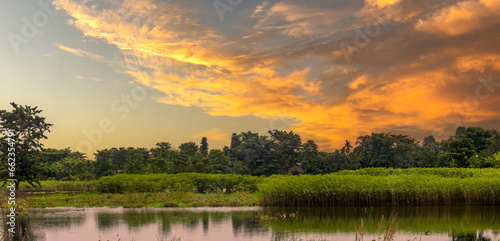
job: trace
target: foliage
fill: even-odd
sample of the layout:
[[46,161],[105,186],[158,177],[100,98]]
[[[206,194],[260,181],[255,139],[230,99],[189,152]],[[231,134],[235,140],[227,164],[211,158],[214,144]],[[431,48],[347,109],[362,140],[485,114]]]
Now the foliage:
[[145,149],[137,148],[128,148],[126,154],[126,156],[125,173],[130,174],[144,174],[146,171],[146,160],[148,156],[149,152]]
[[97,179],[98,177],[114,175],[118,170],[118,166],[113,163],[113,156],[114,156],[112,151],[105,149],[107,150],[98,150],[95,156],[96,160],[94,164],[95,166],[95,172]]
[[[40,141],[47,138],[45,133],[50,131],[51,124],[45,122],[45,118],[40,116],[41,112],[37,107],[25,106],[12,103],[13,111],[0,110],[0,152],[2,158],[1,163],[1,175],[4,181],[10,177],[7,165],[7,150],[14,148],[15,170],[16,188],[20,182],[25,181],[32,185],[36,184],[40,185],[38,175],[40,171],[41,163],[40,151],[42,150],[43,145]],[[13,129],[13,133],[8,131]]]
[[179,147],[180,152],[188,156],[193,156],[197,153],[199,148],[198,147],[194,142],[189,142],[185,143],[182,143]]
[[201,140],[200,151],[203,156],[207,156],[208,154],[208,142],[206,137],[203,137]]

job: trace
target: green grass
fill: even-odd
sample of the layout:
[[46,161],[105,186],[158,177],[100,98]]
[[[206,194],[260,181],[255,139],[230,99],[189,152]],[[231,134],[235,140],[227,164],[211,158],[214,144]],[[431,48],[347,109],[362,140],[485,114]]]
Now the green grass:
[[262,205],[279,206],[407,206],[430,205],[500,205],[500,169],[469,169],[447,168],[409,169],[394,169],[370,168],[354,171],[345,171],[337,173],[324,175],[278,176],[272,176],[266,179],[260,187],[263,196]]
[[[276,175],[268,178],[227,174],[200,174],[192,173],[176,174],[118,175],[101,178],[95,181],[43,181],[42,187],[28,188],[25,182],[21,184],[21,191],[42,192],[82,192],[77,195],[44,195],[28,196],[31,207],[78,206],[241,206],[254,204],[268,206],[409,206],[432,205],[500,205],[500,169],[427,168],[402,169],[368,168],[354,171],[345,171],[324,175],[302,175],[298,176]],[[248,200],[241,195],[251,196]]]
[[96,180],[90,180],[86,181],[41,181],[41,187],[36,186],[32,188],[28,183],[24,182],[20,182],[20,190],[28,192],[92,192],[96,190],[95,187]]
[[252,193],[242,192],[234,192],[229,194],[221,193],[208,193],[204,194],[189,192],[161,192],[157,193],[136,193],[114,194],[101,194],[97,193],[83,194],[63,194],[41,195],[31,195],[26,197],[28,206],[32,208],[59,207],[95,207],[110,206],[141,207],[148,206],[155,207],[174,207],[207,206],[215,207],[218,206],[245,206],[260,205],[261,196],[259,192]]
[[242,191],[253,192],[258,190],[258,185],[261,181],[262,177],[249,176],[229,174],[208,174],[186,173],[180,174],[152,174],[142,175],[124,174],[100,178],[96,183],[97,190],[101,193],[124,193],[147,192],[179,191],[184,192],[195,192],[199,193],[216,192],[230,193],[236,191]]

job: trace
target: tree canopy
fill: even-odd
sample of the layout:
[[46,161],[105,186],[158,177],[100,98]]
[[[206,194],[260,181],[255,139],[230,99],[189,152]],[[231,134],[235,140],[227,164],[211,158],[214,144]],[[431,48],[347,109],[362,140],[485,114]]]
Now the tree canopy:
[[[40,173],[40,166],[41,159],[39,153],[42,149],[43,145],[40,141],[48,137],[44,134],[50,131],[51,124],[45,122],[45,118],[40,116],[42,111],[35,107],[19,105],[15,103],[11,103],[13,111],[0,110],[0,146],[3,153],[2,157],[6,159],[8,155],[7,152],[9,146],[14,148],[15,158],[15,177],[10,177],[17,179],[16,185],[18,186],[20,182],[25,181],[32,185],[39,184],[38,173]],[[2,169],[2,176],[6,177],[10,171],[4,166]],[[3,160],[1,165],[6,165],[7,160]],[[12,145],[8,143],[14,143]]]

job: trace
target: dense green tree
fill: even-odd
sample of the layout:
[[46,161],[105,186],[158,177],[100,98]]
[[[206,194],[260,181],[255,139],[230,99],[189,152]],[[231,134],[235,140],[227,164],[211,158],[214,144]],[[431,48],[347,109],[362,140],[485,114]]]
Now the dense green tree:
[[392,155],[394,156],[392,167],[399,168],[407,168],[418,167],[417,161],[415,157],[417,151],[418,143],[415,139],[411,138],[406,135],[390,135],[393,139],[394,143],[394,147],[392,151]]
[[67,157],[53,164],[53,168],[55,172],[56,178],[58,180],[69,180],[73,181],[80,180],[89,180],[94,178],[92,171],[90,162],[82,159],[78,159],[73,157]]
[[[263,165],[267,168],[276,168],[279,170],[285,167],[284,173],[288,168],[299,162],[298,157],[300,151],[302,147],[302,141],[300,135],[293,133],[293,131],[287,132],[288,131],[271,130],[273,131],[268,131],[270,138],[271,143],[270,144],[271,149],[269,153],[271,155],[265,164]],[[267,173],[263,175],[268,175]]]
[[223,151],[215,149],[214,149],[212,150],[211,150],[208,156],[208,165],[207,169],[210,170],[209,173],[218,174],[228,174],[232,172],[232,168],[229,156],[225,155]]
[[106,150],[98,150],[96,154],[95,152],[95,157],[94,170],[96,178],[98,178],[104,176],[108,176],[116,174],[119,169],[118,168],[113,162],[113,152],[109,150],[105,149]]
[[208,154],[208,142],[206,137],[204,137],[201,139],[200,150],[200,151],[203,156],[207,156]]
[[420,167],[437,167],[439,166],[438,162],[438,158],[440,150],[440,143],[436,141],[434,136],[430,136],[426,137],[423,139],[422,146],[417,146],[415,150],[415,158],[414,158],[417,166]]
[[60,149],[46,148],[48,149],[43,149],[41,152],[42,158],[42,162],[51,164],[54,163],[58,162],[67,157],[70,155],[71,151],[69,148],[64,149]]
[[278,156],[276,151],[277,145],[267,136],[259,136],[258,133],[246,132],[245,131],[233,138],[238,140],[239,144],[234,149],[230,149],[233,158],[232,162],[234,166],[240,167],[238,171],[243,173],[238,174],[264,175],[281,174],[286,173],[286,168],[285,164],[278,161]]
[[130,174],[144,174],[146,171],[146,160],[145,155],[146,157],[147,150],[139,148],[128,148],[126,154],[125,173]]
[[344,152],[344,153],[340,151],[336,151],[328,155],[325,162],[330,166],[328,166],[323,167],[322,173],[328,173],[335,172],[343,170],[354,170],[360,168],[359,162],[354,157],[352,158]]
[[127,152],[127,149],[123,147],[119,147],[121,148],[111,148],[110,150],[113,154],[113,165],[117,167],[119,171],[120,170],[124,170],[125,168]]
[[232,149],[236,149],[241,143],[240,136],[235,133],[233,133],[231,137],[230,147],[228,148]]
[[500,150],[500,133],[496,130],[490,130],[491,135],[490,142],[491,143],[489,147],[485,151],[485,156],[491,156],[499,152]]
[[179,149],[181,153],[191,157],[195,155],[198,151],[198,146],[193,142],[185,142],[187,143],[182,143],[179,147]]
[[[25,181],[32,185],[36,184],[40,185],[38,173],[40,172],[41,162],[42,158],[40,153],[42,149],[43,145],[40,141],[47,138],[45,133],[50,131],[51,124],[45,122],[45,118],[40,116],[42,111],[36,107],[26,106],[11,103],[13,111],[0,110],[0,137],[1,167],[1,175],[5,181],[8,178],[14,178],[18,180],[15,183],[17,191],[20,182]],[[9,169],[15,168],[15,175],[11,177]],[[8,163],[14,163],[10,167]]]
[[322,161],[320,159],[319,161],[320,155],[319,148],[317,144],[312,140],[307,140],[302,146],[302,151],[300,152],[299,157],[300,162],[306,173],[311,174],[316,174],[321,173],[321,168],[318,164]]
[[390,134],[386,133],[372,133],[372,135],[369,139],[368,145],[366,149],[365,153],[363,157],[363,163],[368,166],[373,167],[398,167],[394,161],[394,156],[392,152],[395,144],[393,139]]
[[453,166],[458,167],[471,167],[472,163],[470,159],[476,155],[483,156],[482,152],[490,146],[492,142],[490,138],[493,136],[491,131],[487,131],[482,128],[476,127],[470,127],[466,128],[462,127],[458,127],[455,135],[444,143],[444,147],[446,148],[446,152],[439,157],[444,160],[451,160]]
[[153,157],[155,157],[163,155],[166,151],[171,150],[171,144],[168,142],[160,142],[156,144],[156,147],[150,149],[149,151]]
[[[371,139],[371,136],[368,135],[358,136],[356,143],[357,146],[354,148],[353,153],[357,155],[358,156],[363,156],[365,153],[366,155],[366,150],[368,149],[369,143]],[[370,163],[363,163],[363,166],[366,166]]]

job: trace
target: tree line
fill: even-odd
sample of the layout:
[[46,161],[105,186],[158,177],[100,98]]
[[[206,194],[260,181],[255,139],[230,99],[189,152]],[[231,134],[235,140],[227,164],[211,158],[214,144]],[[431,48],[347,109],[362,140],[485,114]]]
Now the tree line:
[[[29,129],[29,120],[33,120],[32,125],[39,126],[30,133],[38,133],[36,137],[18,136],[18,153],[20,164],[30,168],[19,168],[20,174],[28,176],[32,180],[86,180],[123,173],[132,174],[161,173],[197,173],[263,175],[267,176],[275,174],[325,174],[343,170],[351,170],[370,167],[402,168],[423,167],[452,167],[477,168],[500,167],[500,133],[495,130],[488,130],[478,127],[458,127],[454,135],[445,140],[438,141],[432,136],[425,137],[421,143],[407,135],[384,133],[373,133],[359,137],[354,141],[346,140],[343,147],[332,152],[320,151],[318,145],[312,140],[303,141],[300,135],[291,131],[273,130],[264,135],[251,132],[234,133],[231,137],[230,145],[220,149],[209,149],[208,139],[204,136],[199,143],[191,142],[183,143],[176,148],[168,142],[159,142],[152,148],[122,147],[98,150],[93,160],[88,159],[84,154],[67,149],[43,148],[38,140],[45,138],[44,132],[49,130],[50,124],[45,124],[44,119],[36,119],[41,111],[25,106],[14,105],[14,112],[0,111],[0,137],[1,173],[5,174],[9,171],[4,151],[7,144],[6,130],[21,122],[26,125],[20,128]],[[25,122],[15,121],[16,116],[21,116]]]
[[300,136],[292,131],[272,130],[266,135],[250,132],[244,132],[232,135],[230,145],[220,149],[208,149],[208,139],[203,137],[199,145],[194,142],[186,142],[175,148],[168,142],[159,142],[153,149],[125,147],[97,150],[94,160],[89,160],[81,153],[73,152],[69,149],[45,149],[40,152],[40,179],[74,180],[91,179],[122,173],[133,174],[160,173],[194,173],[268,175],[279,174],[299,174],[296,168],[294,173],[290,171],[292,166],[298,166],[306,174],[324,174],[344,170],[352,170],[369,167],[403,168],[422,167],[454,167],[477,168],[500,167],[500,133],[495,130],[485,130],[479,127],[459,127],[454,135],[446,140],[438,141],[432,136],[427,137],[421,142],[406,135],[396,135],[389,133],[374,133],[358,137],[355,143],[346,140],[344,147],[331,152],[320,151],[317,144],[312,140],[302,141]]

